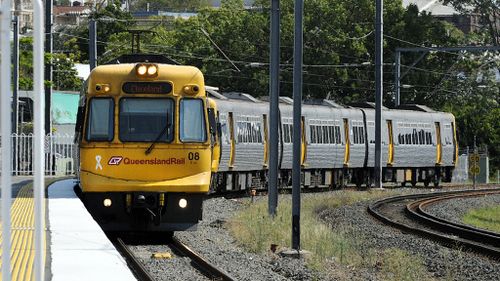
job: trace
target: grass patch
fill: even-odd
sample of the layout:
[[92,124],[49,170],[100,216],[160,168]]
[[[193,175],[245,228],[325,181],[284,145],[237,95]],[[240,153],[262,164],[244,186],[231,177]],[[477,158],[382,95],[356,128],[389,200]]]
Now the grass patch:
[[[365,245],[363,235],[351,225],[327,225],[318,218],[318,214],[323,210],[332,209],[362,201],[395,195],[391,192],[371,190],[373,191],[343,191],[333,194],[303,196],[301,207],[301,247],[311,252],[311,256],[307,258],[307,264],[310,268],[321,271],[327,270],[332,263],[340,264],[350,268],[366,268],[370,270],[376,269],[382,280],[417,280],[426,274],[423,262],[416,260],[414,256],[410,256],[401,250],[391,249],[382,251],[369,248]],[[249,251],[262,254],[269,253],[271,244],[275,244],[279,247],[288,247],[291,242],[291,197],[280,198],[276,217],[273,219],[268,216],[268,210],[267,199],[249,205],[234,216],[229,222],[229,229],[238,242]],[[428,280],[429,275],[423,279]]]
[[381,260],[382,264],[381,268],[382,274],[382,279],[387,280],[412,281],[410,280],[430,280],[427,278],[421,278],[424,276],[428,275],[428,274],[423,264],[423,260],[421,258],[409,255],[408,253],[402,250],[395,248],[385,250],[382,254],[382,258]]
[[500,232],[500,206],[492,206],[490,207],[486,207],[472,210],[466,213],[462,219],[464,223],[472,225],[481,228],[490,230],[496,232]]

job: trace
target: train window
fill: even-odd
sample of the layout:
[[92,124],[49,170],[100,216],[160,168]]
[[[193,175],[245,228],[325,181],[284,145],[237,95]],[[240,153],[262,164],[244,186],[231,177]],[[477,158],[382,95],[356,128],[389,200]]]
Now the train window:
[[172,99],[132,98],[122,98],[120,101],[119,124],[119,137],[121,141],[148,142],[152,142],[156,140],[162,142],[170,142],[173,138],[173,121],[174,103]]
[[336,143],[339,144],[341,144],[341,133],[340,126],[335,126],[335,127]]
[[361,144],[365,143],[364,136],[364,127],[357,126],[353,126],[353,143],[356,144]]
[[282,125],[283,129],[283,139],[284,143],[292,143],[292,141],[293,129],[292,124],[284,124]]
[[329,141],[328,130],[328,126],[322,126],[323,140],[324,143],[331,143],[330,139]]
[[262,133],[261,130],[261,126],[259,122],[259,124],[253,123],[253,125],[257,133],[257,142],[259,143],[263,143]]
[[221,138],[224,144],[229,144],[230,142],[228,129],[228,125],[226,120],[221,121],[221,128],[222,136]]
[[243,117],[248,120],[242,121],[236,121],[237,135],[237,139],[238,143],[263,143],[262,133],[261,126],[261,120],[252,120],[255,118],[249,117]]
[[206,137],[205,118],[203,101],[200,99],[182,99],[180,102],[180,140],[183,142],[206,142]]
[[311,143],[317,143],[316,130],[315,126],[316,128],[316,126],[311,125],[310,127],[311,135]]
[[323,143],[321,126],[315,126],[316,128],[316,132],[318,143],[322,144]]
[[335,139],[334,128],[333,126],[328,126],[328,133],[330,142],[328,143],[333,143],[331,144],[335,143]]
[[89,113],[87,124],[86,137],[87,141],[110,141],[113,139],[114,131],[114,103],[113,99],[109,98],[94,98],[90,100]]

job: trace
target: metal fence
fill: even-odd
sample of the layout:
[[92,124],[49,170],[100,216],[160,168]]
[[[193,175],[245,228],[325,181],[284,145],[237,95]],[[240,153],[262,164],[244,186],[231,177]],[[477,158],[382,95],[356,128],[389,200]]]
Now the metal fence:
[[457,182],[457,183],[470,181],[473,178],[469,171],[470,165],[469,160],[469,156],[475,152],[479,154],[480,158],[488,158],[488,151],[486,146],[482,146],[478,147],[476,151],[471,147],[463,148],[459,150],[459,155],[458,164],[453,173],[452,182]]
[[[45,165],[45,175],[55,175],[59,176],[75,174],[77,149],[75,144],[73,142],[73,135],[59,134],[50,134],[45,136],[44,159]],[[11,134],[12,168],[12,174],[16,176],[23,175],[32,175],[33,173],[32,159],[34,146],[33,145],[34,136],[31,134]]]

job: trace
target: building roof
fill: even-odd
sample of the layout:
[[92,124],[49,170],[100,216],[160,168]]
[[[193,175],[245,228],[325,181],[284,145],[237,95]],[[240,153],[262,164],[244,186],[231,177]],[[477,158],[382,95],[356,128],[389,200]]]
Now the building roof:
[[454,7],[449,6],[445,6],[441,1],[437,0],[403,0],[403,7],[407,8],[410,4],[414,4],[418,6],[419,10],[419,12],[423,12],[424,11],[428,13],[430,13],[435,16],[450,16],[455,14],[459,14],[460,13],[453,8]]
[[90,8],[86,6],[54,6],[53,9],[53,14],[56,15],[78,15],[89,14],[90,12]]

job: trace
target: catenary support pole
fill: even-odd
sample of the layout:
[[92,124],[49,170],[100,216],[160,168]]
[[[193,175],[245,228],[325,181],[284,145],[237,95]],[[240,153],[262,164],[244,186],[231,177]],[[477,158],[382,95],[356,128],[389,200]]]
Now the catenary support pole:
[[[18,132],[18,121],[19,101],[18,97],[19,83],[19,20],[16,14],[13,19],[13,52],[12,56],[13,72],[13,89],[12,112],[12,123],[11,132],[17,134]],[[14,148],[14,156],[15,154],[15,146]]]
[[279,71],[280,55],[280,44],[279,40],[280,36],[279,0],[272,0],[271,11],[271,29],[270,62],[271,60],[269,77],[270,83],[270,109],[269,113],[270,117],[269,144],[269,163],[268,210],[270,216],[275,216],[278,202],[278,151],[279,103],[279,87],[280,75]]
[[33,128],[34,134],[34,149],[33,153],[34,181],[34,187],[35,241],[35,259],[34,264],[35,276],[35,280],[44,280],[44,242],[45,225],[44,190],[44,147],[45,133],[44,135],[45,122],[50,120],[45,120],[45,105],[46,97],[44,97],[44,25],[44,15],[43,4],[41,0],[33,0],[33,7],[34,11],[33,18],[33,24],[34,28],[33,35],[34,39],[33,48],[33,58],[34,82],[33,86],[34,96],[34,124]]
[[11,56],[10,35],[11,13],[12,0],[3,0],[0,11],[0,50],[1,54],[0,73],[0,118],[1,146],[1,209],[2,231],[2,267],[2,280],[11,280],[11,274],[10,270],[11,264],[11,255],[9,254],[11,250],[11,213],[10,215],[11,201],[11,138],[9,137],[11,133],[11,73]]
[[[53,48],[53,41],[52,32],[53,20],[52,15],[53,5],[52,1],[44,1],[45,5],[45,52],[48,54],[52,54]],[[52,129],[51,114],[51,105],[52,87],[49,83],[45,87],[45,134],[50,134]],[[50,60],[45,63],[45,80],[52,82],[52,61]]]
[[303,58],[303,0],[295,0],[294,13],[295,11],[295,16],[294,47],[293,55],[294,59],[293,76],[293,147],[292,180],[292,248],[296,250],[300,250],[300,202],[301,172],[301,139],[302,135],[301,128],[301,116],[302,94],[302,80]]
[[97,65],[97,50],[96,27],[96,23],[95,19],[91,18],[90,20],[89,18],[89,59],[90,71],[92,71]]
[[395,53],[395,81],[394,85],[395,99],[395,105],[398,106],[399,106],[401,102],[400,97],[400,90],[401,70],[401,52],[397,51]]
[[377,188],[382,188],[382,156],[381,151],[382,129],[382,106],[383,98],[382,100],[383,88],[383,41],[383,0],[376,0],[375,35],[375,68],[376,73],[375,78],[375,100],[376,104],[375,121],[375,184]]

